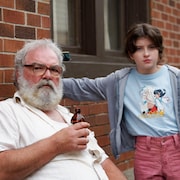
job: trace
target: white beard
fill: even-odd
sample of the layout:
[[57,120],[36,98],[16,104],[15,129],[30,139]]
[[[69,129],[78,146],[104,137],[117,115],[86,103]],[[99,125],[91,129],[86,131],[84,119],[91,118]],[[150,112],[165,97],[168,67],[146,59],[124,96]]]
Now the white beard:
[[62,98],[63,94],[63,86],[61,82],[59,82],[59,86],[57,88],[51,80],[42,80],[38,82],[39,83],[33,85],[29,85],[29,82],[22,76],[21,76],[18,78],[19,90],[20,95],[26,103],[41,110],[46,111],[54,109],[60,102]]

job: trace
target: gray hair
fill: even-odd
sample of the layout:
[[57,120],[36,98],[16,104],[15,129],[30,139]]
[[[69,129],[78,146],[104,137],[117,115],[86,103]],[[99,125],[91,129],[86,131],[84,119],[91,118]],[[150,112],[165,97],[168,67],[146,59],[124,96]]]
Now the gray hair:
[[63,63],[63,54],[61,48],[56,45],[52,40],[48,39],[41,39],[37,40],[31,40],[26,42],[22,49],[21,49],[16,53],[15,60],[15,70],[14,79],[15,83],[14,83],[17,87],[17,80],[16,73],[18,70],[20,74],[22,71],[21,72],[27,53],[39,47],[48,47],[54,51],[57,56],[59,61],[59,65],[62,66],[63,70],[64,71],[65,71],[65,67]]

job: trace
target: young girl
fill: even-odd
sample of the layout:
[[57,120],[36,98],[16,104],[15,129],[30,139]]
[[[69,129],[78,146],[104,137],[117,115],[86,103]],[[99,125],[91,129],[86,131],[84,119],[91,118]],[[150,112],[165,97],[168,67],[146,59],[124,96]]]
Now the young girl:
[[[135,67],[122,69],[112,73],[105,77],[93,79],[84,78],[80,79],[67,78],[63,80],[64,86],[64,93],[66,97],[81,101],[94,101],[107,100],[108,104],[109,116],[111,128],[110,136],[112,149],[115,156],[117,157],[120,153],[131,150],[135,148],[135,180],[155,179],[179,180],[180,174],[180,150],[180,137],[179,133],[180,129],[180,71],[179,69],[166,64],[163,55],[163,38],[158,28],[146,23],[141,24],[137,24],[128,31],[125,44],[125,53],[135,65]],[[160,89],[167,93],[165,93],[163,98],[168,99],[168,101],[161,101],[161,104],[157,103],[157,96],[155,92]]]

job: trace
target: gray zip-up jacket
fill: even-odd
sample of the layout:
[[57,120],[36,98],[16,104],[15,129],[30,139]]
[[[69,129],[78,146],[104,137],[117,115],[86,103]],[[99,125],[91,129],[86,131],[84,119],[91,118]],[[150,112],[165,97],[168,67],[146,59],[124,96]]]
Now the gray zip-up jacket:
[[[114,72],[105,77],[100,77],[95,79],[83,78],[79,79],[69,78],[63,78],[64,93],[64,97],[70,98],[74,100],[83,101],[96,101],[107,100],[108,104],[108,111],[110,122],[111,131],[110,134],[110,140],[113,153],[116,158],[123,152],[129,151],[134,149],[135,138],[130,135],[127,130],[125,123],[125,119],[123,115],[123,105],[124,93],[127,79],[129,74],[133,67],[131,68],[125,68]],[[177,123],[180,131],[180,69],[167,65],[169,71],[171,83],[170,85],[172,88],[176,120],[177,118]],[[131,88],[133,87],[128,87]]]

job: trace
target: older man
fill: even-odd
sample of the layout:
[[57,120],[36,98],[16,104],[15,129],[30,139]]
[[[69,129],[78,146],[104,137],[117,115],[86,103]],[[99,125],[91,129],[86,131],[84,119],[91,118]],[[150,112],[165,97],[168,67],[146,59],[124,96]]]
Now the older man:
[[102,148],[99,147],[93,134],[89,129],[89,123],[83,122],[72,125],[70,121],[72,114],[66,108],[59,105],[63,94],[61,81],[64,68],[62,62],[62,52],[52,41],[44,39],[28,42],[17,54],[15,60],[15,82],[17,90],[13,98],[0,102],[0,126],[1,130],[0,141],[0,179],[5,180],[9,179],[14,180],[28,179],[29,180],[77,180],[81,179],[92,180],[105,180],[109,179],[114,180],[126,179],[119,169],[115,166],[105,153]]

